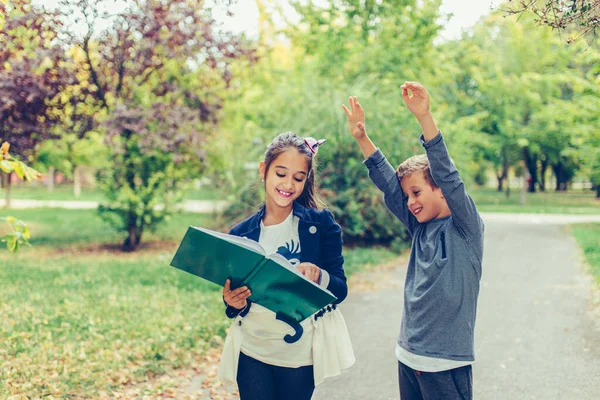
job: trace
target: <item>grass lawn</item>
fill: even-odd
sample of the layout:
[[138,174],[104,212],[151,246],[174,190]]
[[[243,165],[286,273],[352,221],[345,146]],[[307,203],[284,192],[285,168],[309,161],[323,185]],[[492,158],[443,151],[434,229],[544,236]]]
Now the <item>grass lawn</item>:
[[600,224],[576,224],[572,226],[574,235],[577,241],[585,254],[586,260],[590,267],[591,272],[594,277],[596,282],[600,285]]
[[[170,267],[169,262],[188,225],[209,225],[209,215],[185,214],[175,217],[155,233],[146,234],[144,247],[136,253],[123,254],[117,250],[122,238],[98,218],[94,210],[36,209],[32,210],[12,210],[10,214],[26,221],[32,230],[32,247],[24,247],[16,256],[0,249],[0,395],[0,399],[15,396],[19,398],[115,398],[127,388],[152,379],[163,374],[197,366],[208,351],[219,346],[229,324],[223,312],[220,288]],[[386,262],[397,256],[384,248],[362,249],[345,249],[346,267],[349,275],[369,267],[373,261]],[[156,395],[154,388],[139,394]]]
[[[52,192],[48,192],[47,188],[39,184],[30,184],[24,183],[21,188],[18,184],[11,187],[11,198],[14,199],[37,200],[47,200],[72,201],[76,200],[81,201],[100,201],[104,200],[104,195],[96,188],[84,188],[78,198],[74,197],[73,185],[56,185]],[[0,198],[6,198],[6,193],[4,189],[0,189]]]
[[492,189],[473,189],[469,191],[479,210],[485,212],[535,213],[568,214],[600,214],[600,200],[595,198],[595,192],[576,190],[564,193],[557,193],[552,190],[547,192],[527,193],[526,204],[521,206],[520,201],[520,193],[517,189],[512,191],[508,200],[504,193],[500,193]]

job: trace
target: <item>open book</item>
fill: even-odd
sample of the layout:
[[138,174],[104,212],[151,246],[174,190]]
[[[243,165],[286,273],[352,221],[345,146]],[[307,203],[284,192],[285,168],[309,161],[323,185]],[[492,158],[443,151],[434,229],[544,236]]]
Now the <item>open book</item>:
[[232,289],[247,285],[253,294],[249,299],[275,312],[283,314],[293,321],[300,322],[337,299],[333,294],[305,277],[283,256],[277,253],[267,255],[259,243],[246,238],[222,233],[203,228],[190,226],[187,231],[171,263],[172,266],[222,286],[229,277]]

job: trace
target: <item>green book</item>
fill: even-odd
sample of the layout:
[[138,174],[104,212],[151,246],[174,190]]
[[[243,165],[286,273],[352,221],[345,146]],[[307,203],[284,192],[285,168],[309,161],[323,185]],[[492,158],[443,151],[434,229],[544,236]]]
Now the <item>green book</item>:
[[249,287],[252,293],[250,299],[276,313],[282,314],[292,321],[300,322],[337,299],[333,294],[305,277],[283,256],[277,253],[267,255],[259,243],[246,238],[222,233],[203,228],[190,226],[187,231],[170,265],[177,268],[222,286],[229,277],[232,289],[244,286]]

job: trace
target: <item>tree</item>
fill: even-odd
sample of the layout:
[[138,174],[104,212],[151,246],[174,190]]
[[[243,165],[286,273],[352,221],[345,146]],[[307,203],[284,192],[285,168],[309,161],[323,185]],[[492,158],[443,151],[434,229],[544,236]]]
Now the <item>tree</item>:
[[[101,167],[106,158],[107,153],[105,145],[101,143],[102,133],[97,131],[98,120],[106,115],[106,111],[95,95],[95,88],[90,82],[90,71],[87,67],[85,55],[79,47],[73,47],[68,50],[64,68],[77,77],[75,81],[65,87],[55,101],[63,106],[58,109],[60,122],[55,128],[54,132],[57,138],[51,141],[46,141],[38,149],[35,161],[42,161],[50,156],[58,156],[62,158],[63,173],[67,176],[73,178],[73,194],[75,198],[79,197],[81,190],[81,170],[83,166]],[[54,166],[59,164],[50,160],[48,182],[54,179]],[[48,189],[53,186],[49,183]]]
[[[418,142],[418,124],[404,106],[399,85],[417,75],[427,83],[436,69],[433,42],[441,27],[438,22],[440,1],[393,0],[388,1],[337,0],[329,2],[293,1],[300,20],[284,29],[285,41],[276,41],[274,37],[260,38],[273,46],[249,74],[250,78],[244,82],[243,96],[225,105],[227,114],[233,116],[220,127],[223,137],[222,148],[235,155],[227,169],[235,170],[231,177],[235,217],[239,218],[243,211],[250,213],[260,202],[260,186],[247,184],[256,181],[256,173],[235,169],[240,160],[257,163],[264,152],[264,145],[280,132],[293,131],[299,135],[328,139],[317,158],[322,193],[344,230],[345,243],[393,244],[398,248],[406,245],[407,235],[401,223],[391,223],[381,196],[369,180],[363,164],[363,158],[348,130],[346,117],[341,107],[351,94],[358,96],[367,111],[368,130],[394,165],[416,152],[422,152]],[[246,143],[237,147],[231,144]]]
[[[4,221],[9,225],[10,232],[2,237],[1,241],[6,243],[8,250],[12,252],[17,252],[20,246],[25,245],[29,245],[30,233],[29,229],[24,222],[11,216],[0,218],[0,220]],[[11,145],[7,142],[3,142],[1,148],[1,154],[0,169],[6,173],[12,173],[13,171],[22,179],[29,181],[39,178],[39,173],[8,153]]]
[[380,80],[391,81],[399,79],[399,73],[406,77],[422,74],[422,64],[418,63],[432,55],[434,48],[433,42],[443,27],[438,23],[441,0],[391,0],[387,1],[361,0],[337,0],[319,5],[301,0],[293,0],[292,4],[301,18],[299,25],[291,25],[286,31],[287,36],[291,39],[297,54],[299,66],[309,64],[323,76],[327,76],[340,81],[349,81],[372,75],[377,76]]
[[[141,242],[144,231],[153,228],[172,213],[177,202],[182,199],[181,194],[183,179],[198,173],[203,157],[202,145],[207,135],[215,129],[222,104],[222,96],[230,87],[232,76],[229,66],[232,61],[252,54],[250,46],[240,38],[221,32],[202,0],[173,0],[168,2],[157,0],[128,2],[129,7],[113,16],[99,12],[107,2],[102,0],[65,0],[62,5],[67,12],[64,17],[86,25],[88,30],[83,36],[71,35],[70,46],[83,55],[83,63],[86,73],[79,76],[80,82],[86,81],[91,93],[106,115],[96,117],[108,131],[107,145],[115,146],[109,155],[110,167],[100,171],[99,177],[109,202],[100,206],[100,214],[120,230],[128,233],[123,245],[124,250],[135,250]],[[102,32],[94,32],[98,19],[110,19],[111,26]]]
[[486,136],[478,141],[476,156],[491,161],[498,170],[499,191],[510,167],[518,160],[523,160],[530,176],[529,191],[546,188],[546,171],[551,167],[557,177],[557,187],[563,191],[581,166],[584,139],[590,130],[598,95],[596,80],[598,75],[597,52],[594,45],[582,52],[585,42],[566,46],[548,29],[538,29],[530,16],[523,16],[519,22],[503,17],[497,12],[483,19],[459,41],[442,45],[442,76],[448,76],[442,93],[448,103],[457,110],[459,116],[470,117],[474,123],[469,131],[482,131]]
[[549,26],[556,30],[570,34],[567,40],[568,43],[574,42],[580,38],[585,37],[592,41],[597,37],[600,30],[600,2],[595,0],[508,0],[511,6],[508,10],[508,14],[521,14],[529,12],[534,14],[540,24]]
[[600,200],[600,148],[596,148],[593,152],[591,159],[592,159],[592,173],[590,179],[594,189],[596,193],[596,198]]
[[[0,2],[0,70],[0,136],[12,144],[15,154],[26,157],[31,156],[36,145],[52,135],[52,129],[60,120],[56,111],[60,107],[60,103],[51,103],[67,84],[73,82],[73,78],[62,66],[64,59],[64,52],[57,42],[59,25],[55,14],[46,12],[31,5],[29,0],[13,0],[5,4]],[[10,206],[10,179],[7,179],[7,206]]]

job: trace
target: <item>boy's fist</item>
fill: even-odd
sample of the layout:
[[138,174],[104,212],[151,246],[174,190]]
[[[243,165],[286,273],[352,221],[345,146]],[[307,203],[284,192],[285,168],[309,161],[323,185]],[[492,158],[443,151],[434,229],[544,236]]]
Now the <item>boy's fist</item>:
[[342,107],[346,114],[348,118],[349,130],[352,136],[357,139],[363,138],[366,134],[364,111],[362,107],[359,103],[356,96],[349,97],[350,106],[349,110],[344,104]]
[[[424,87],[424,86],[417,82],[406,82],[401,86],[403,99],[408,108],[418,119],[428,115],[430,111],[429,107],[430,103],[430,97],[428,91]],[[412,96],[409,96],[409,89],[412,94]]]

